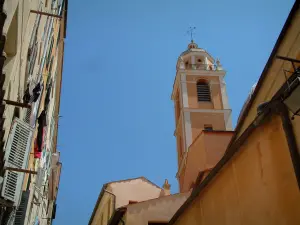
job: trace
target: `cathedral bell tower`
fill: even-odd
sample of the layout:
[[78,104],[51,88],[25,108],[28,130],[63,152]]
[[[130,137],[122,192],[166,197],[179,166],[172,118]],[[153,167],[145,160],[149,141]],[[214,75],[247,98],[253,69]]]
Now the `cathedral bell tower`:
[[[180,191],[186,191],[185,184],[186,176],[193,176],[188,180],[196,180],[196,175],[185,174],[184,170],[186,167],[189,148],[202,132],[227,131],[232,131],[231,112],[228,101],[224,79],[226,73],[222,67],[219,60],[215,60],[208,52],[201,48],[192,40],[187,49],[179,56],[176,67],[176,74],[172,94],[172,100],[174,101],[175,113],[175,130],[174,134],[177,142],[178,166],[178,171],[176,175],[179,181],[180,187]],[[200,172],[202,170],[198,168],[199,171],[193,171],[193,174]]]

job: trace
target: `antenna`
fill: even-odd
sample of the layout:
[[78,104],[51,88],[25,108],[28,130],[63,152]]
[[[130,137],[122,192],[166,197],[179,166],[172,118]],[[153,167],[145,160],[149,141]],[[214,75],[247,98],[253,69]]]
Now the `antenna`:
[[195,33],[196,27],[189,27],[188,32],[187,30],[187,34],[189,34],[191,39],[191,42],[193,42],[193,37]]

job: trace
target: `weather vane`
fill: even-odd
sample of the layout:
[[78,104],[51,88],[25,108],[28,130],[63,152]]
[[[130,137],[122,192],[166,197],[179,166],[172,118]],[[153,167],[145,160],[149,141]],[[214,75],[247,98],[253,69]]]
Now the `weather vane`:
[[194,37],[196,27],[189,27],[188,31],[186,32],[190,35],[191,39],[191,42],[193,42],[193,35]]

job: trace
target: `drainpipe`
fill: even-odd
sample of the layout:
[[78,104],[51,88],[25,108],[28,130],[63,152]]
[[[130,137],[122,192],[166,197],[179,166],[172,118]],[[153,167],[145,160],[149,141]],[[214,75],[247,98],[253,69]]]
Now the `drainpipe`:
[[292,162],[294,168],[297,181],[299,189],[300,189],[300,158],[298,149],[295,135],[292,124],[290,119],[289,112],[286,106],[282,103],[280,103],[279,109],[282,122],[282,124],[285,134],[289,149]]

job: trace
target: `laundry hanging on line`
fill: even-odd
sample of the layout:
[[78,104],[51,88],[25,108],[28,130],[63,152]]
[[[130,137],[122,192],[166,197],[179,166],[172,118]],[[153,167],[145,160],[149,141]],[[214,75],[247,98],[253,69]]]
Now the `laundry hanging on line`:
[[52,80],[51,80],[47,88],[47,90],[45,100],[45,107],[47,110],[48,106],[48,105],[50,101],[50,96],[52,85]]
[[43,147],[43,143],[45,138],[46,129],[44,129],[47,125],[46,111],[44,110],[43,110],[38,118],[38,126],[37,141],[38,151],[40,151],[41,152]]
[[41,158],[42,153],[43,152],[39,151],[37,141],[37,137],[34,142],[34,158]]
[[32,92],[33,92],[33,102],[36,102],[38,99],[41,92],[41,86],[39,82],[35,87]]

